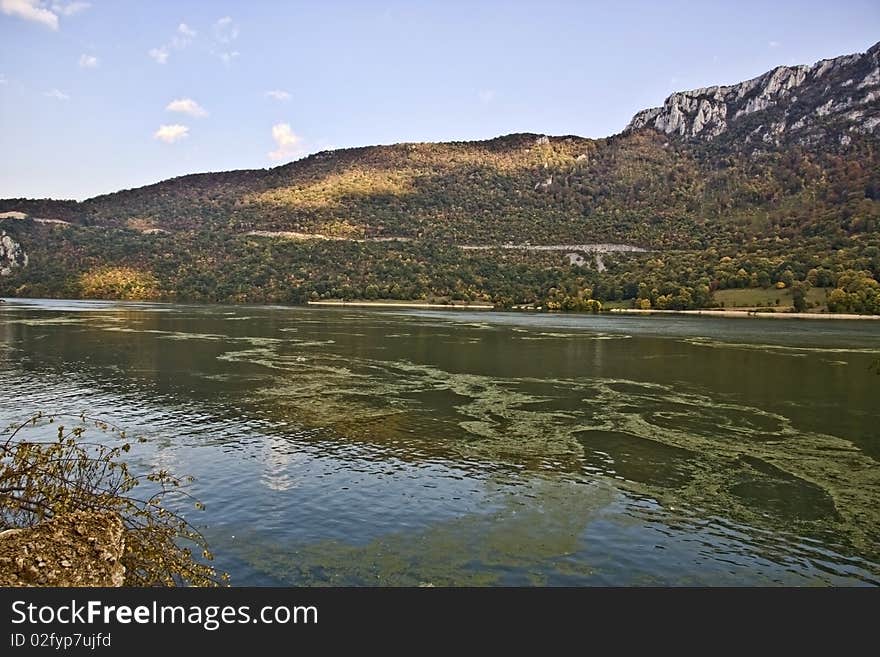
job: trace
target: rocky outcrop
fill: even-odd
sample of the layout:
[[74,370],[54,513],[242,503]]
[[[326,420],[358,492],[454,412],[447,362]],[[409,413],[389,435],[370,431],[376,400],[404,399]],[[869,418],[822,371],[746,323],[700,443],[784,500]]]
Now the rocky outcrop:
[[125,569],[121,562],[125,546],[123,523],[118,516],[110,512],[76,511],[29,528],[15,529],[0,532],[0,586],[123,586]]
[[625,131],[649,127],[667,134],[710,140],[741,127],[746,128],[745,140],[749,142],[777,143],[782,135],[793,134],[801,143],[813,143],[832,134],[839,142],[847,132],[880,134],[880,42],[863,54],[848,55],[820,61],[811,66],[780,66],[754,79],[728,86],[716,86],[675,93],[668,97],[662,107],[643,110],[635,115]]
[[0,231],[0,276],[12,275],[14,268],[27,266],[28,262],[28,257],[21,245],[15,241],[4,231]]

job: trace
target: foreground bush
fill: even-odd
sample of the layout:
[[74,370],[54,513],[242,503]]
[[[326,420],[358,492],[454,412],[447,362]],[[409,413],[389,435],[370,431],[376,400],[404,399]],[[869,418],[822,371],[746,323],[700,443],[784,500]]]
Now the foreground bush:
[[[216,586],[226,581],[226,575],[220,575],[207,563],[213,558],[202,534],[174,509],[185,503],[204,508],[184,488],[192,479],[182,479],[164,470],[137,475],[132,474],[122,456],[131,450],[125,432],[105,422],[85,416],[44,415],[40,413],[0,433],[0,462],[0,530],[31,527],[49,519],[76,511],[112,512],[120,517],[124,527],[125,550],[122,562],[126,569],[124,584],[130,586]],[[100,435],[100,441],[85,440],[85,432],[95,429]],[[31,436],[45,436],[48,429],[54,438],[27,440]]]

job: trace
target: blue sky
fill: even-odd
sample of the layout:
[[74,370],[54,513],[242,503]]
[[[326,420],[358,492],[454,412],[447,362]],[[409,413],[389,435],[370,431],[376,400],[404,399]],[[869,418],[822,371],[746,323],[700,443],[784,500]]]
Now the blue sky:
[[880,39],[880,2],[868,2],[584,2],[455,2],[335,2],[67,0],[0,0],[0,197],[84,198],[192,172],[271,167],[326,148],[400,142],[483,139],[517,131],[602,137],[620,131],[637,110],[658,105],[673,91],[749,79],[779,64],[804,63],[866,49]]

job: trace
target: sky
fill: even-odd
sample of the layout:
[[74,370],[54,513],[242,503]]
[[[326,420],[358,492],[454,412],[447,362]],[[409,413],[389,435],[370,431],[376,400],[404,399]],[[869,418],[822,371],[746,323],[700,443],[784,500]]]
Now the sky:
[[320,150],[387,143],[484,139],[515,132],[600,137],[620,132],[637,110],[660,105],[672,91],[736,82],[754,77],[780,64],[809,64],[821,59],[865,50],[880,39],[880,1],[795,2],[560,1],[534,1],[337,2],[106,0],[0,0],[0,197],[85,198],[196,172],[277,166]]

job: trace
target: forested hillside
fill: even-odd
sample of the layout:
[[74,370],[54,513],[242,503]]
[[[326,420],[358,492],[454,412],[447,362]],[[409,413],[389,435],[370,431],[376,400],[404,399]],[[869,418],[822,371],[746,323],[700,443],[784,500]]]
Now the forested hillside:
[[[782,67],[743,84],[673,94],[663,107],[640,113],[622,134],[598,140],[519,133],[482,142],[400,144],[323,152],[277,168],[191,175],[80,202],[18,199],[0,200],[0,231],[28,254],[27,266],[12,266],[0,280],[0,295],[297,303],[320,298],[479,300],[506,306],[532,303],[547,308],[584,309],[589,298],[664,309],[714,306],[716,290],[734,288],[768,290],[768,299],[782,294],[801,310],[812,304],[833,311],[880,312],[880,65],[876,46],[863,55],[851,55],[805,67]],[[597,258],[589,245],[616,244],[646,249],[645,253],[607,253]],[[555,252],[499,247],[561,245]],[[810,287],[827,291],[821,296],[806,294]],[[462,246],[493,247],[466,251]]]

